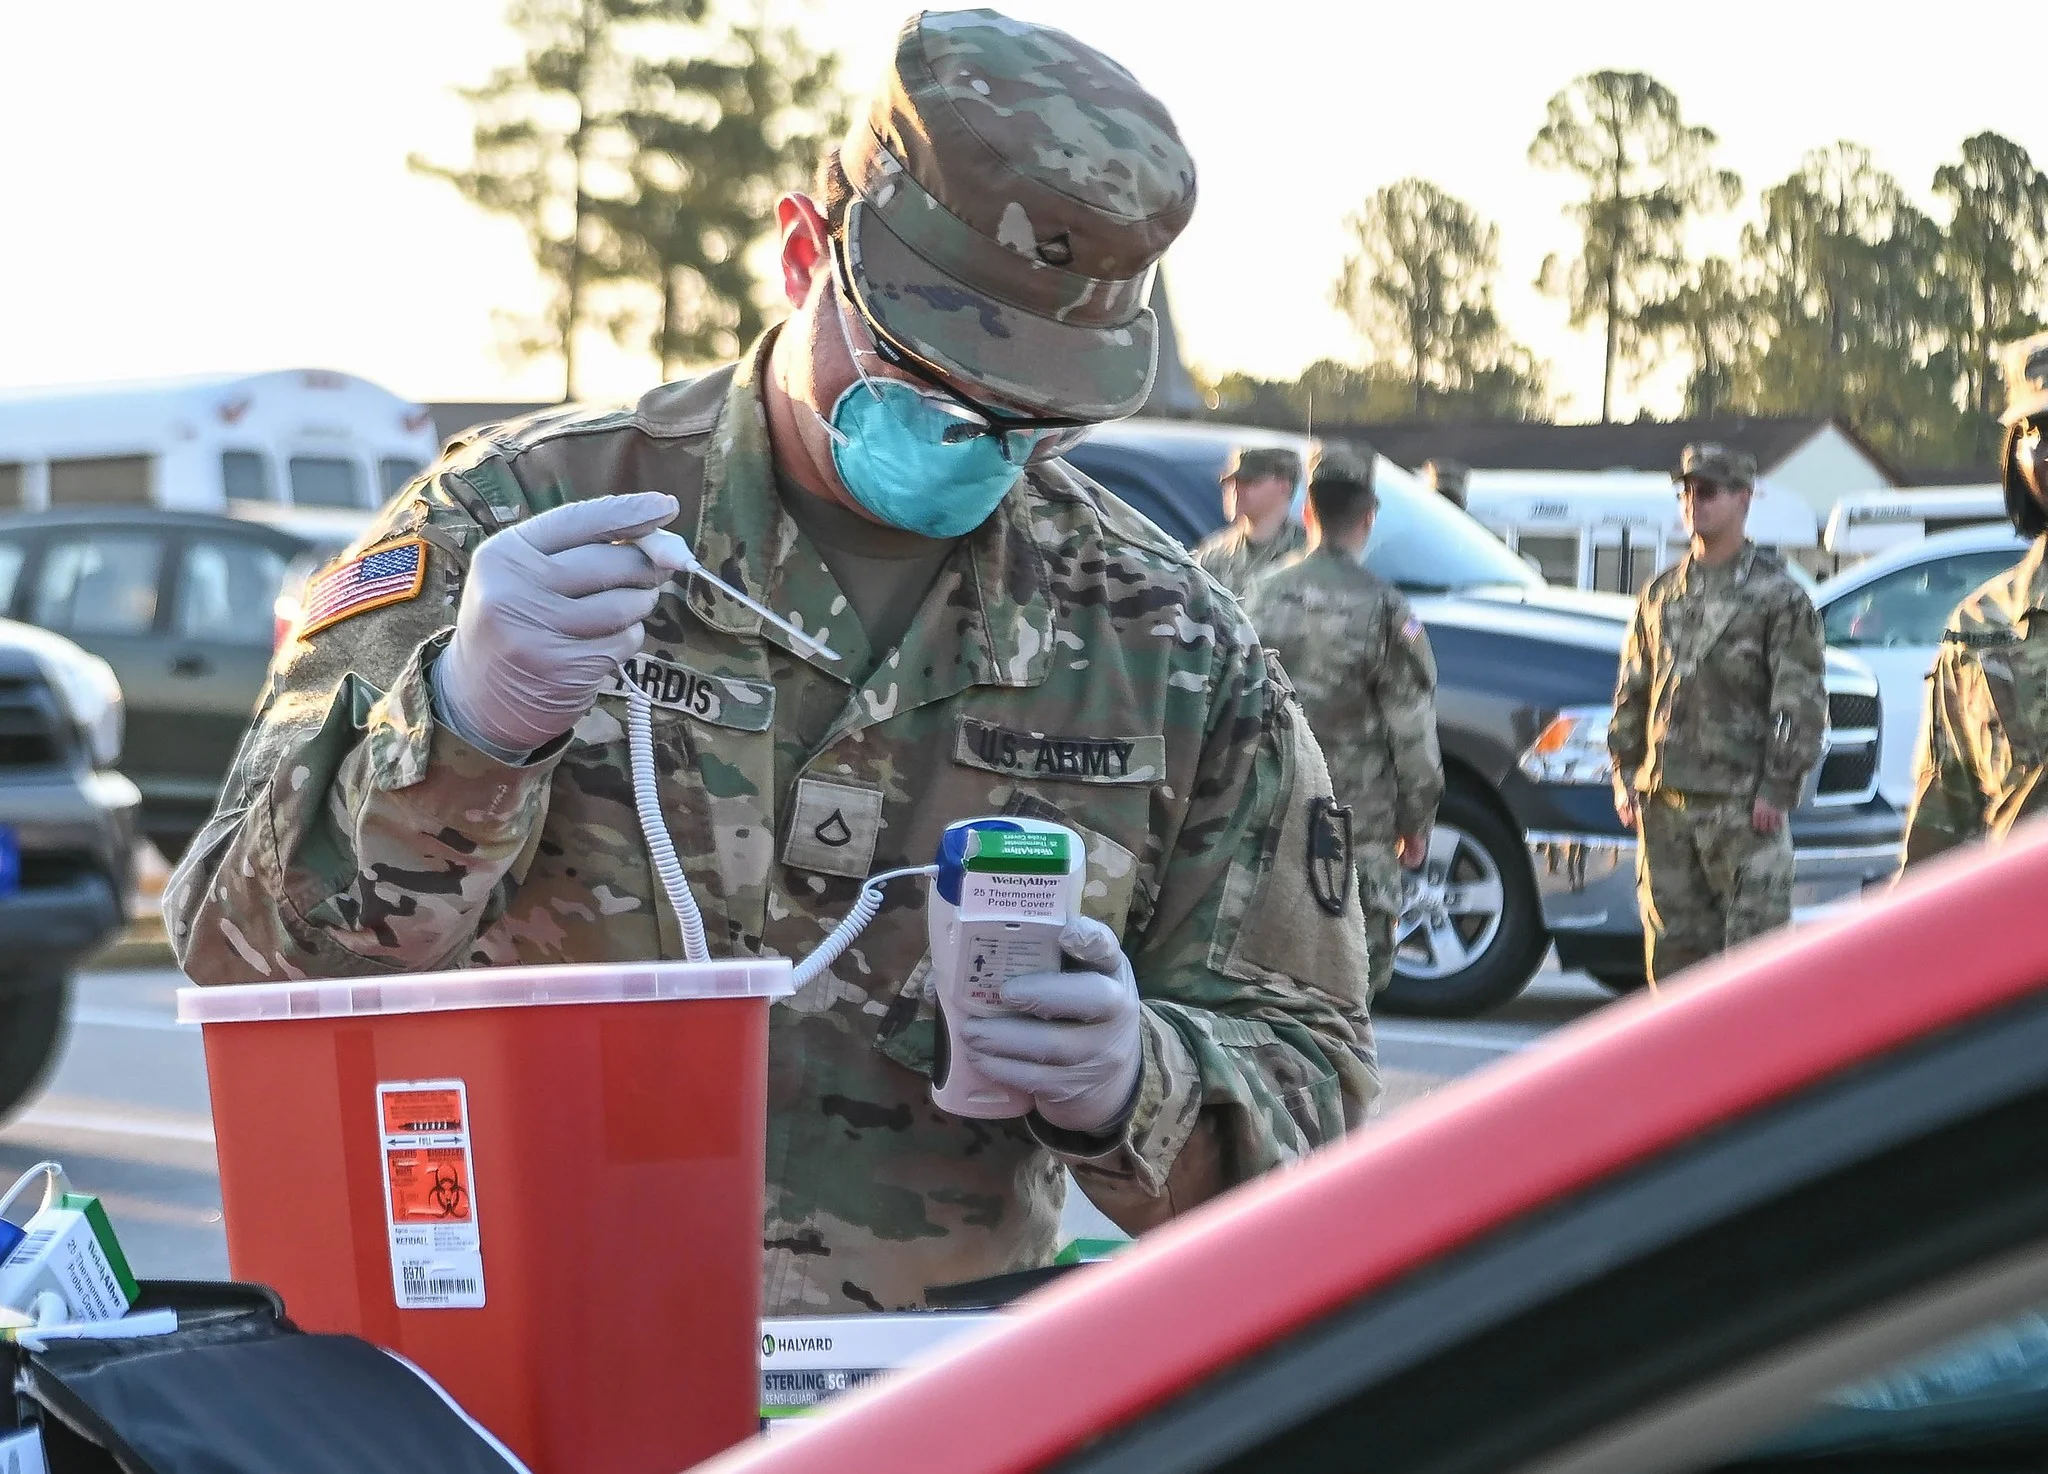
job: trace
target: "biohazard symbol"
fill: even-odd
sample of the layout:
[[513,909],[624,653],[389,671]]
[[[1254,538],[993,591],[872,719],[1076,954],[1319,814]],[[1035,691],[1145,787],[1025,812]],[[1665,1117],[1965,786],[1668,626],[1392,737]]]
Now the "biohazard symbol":
[[430,1189],[430,1197],[444,1218],[464,1218],[467,1192],[456,1173],[448,1169],[436,1167]]
[[832,848],[841,848],[850,843],[853,837],[842,810],[835,808],[831,814],[814,829],[814,837],[822,844]]
[[462,1152],[458,1149],[400,1148],[387,1152],[390,1204],[394,1223],[441,1221],[468,1222],[474,1217],[474,1201]]

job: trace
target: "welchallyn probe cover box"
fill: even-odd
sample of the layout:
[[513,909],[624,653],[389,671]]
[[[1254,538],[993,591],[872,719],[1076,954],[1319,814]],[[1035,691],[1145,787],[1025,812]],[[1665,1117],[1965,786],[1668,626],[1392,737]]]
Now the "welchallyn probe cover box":
[[760,1416],[763,1433],[782,1433],[834,1396],[863,1387],[884,1374],[923,1364],[1004,1322],[1003,1314],[983,1312],[907,1312],[864,1315],[764,1319],[762,1323]]

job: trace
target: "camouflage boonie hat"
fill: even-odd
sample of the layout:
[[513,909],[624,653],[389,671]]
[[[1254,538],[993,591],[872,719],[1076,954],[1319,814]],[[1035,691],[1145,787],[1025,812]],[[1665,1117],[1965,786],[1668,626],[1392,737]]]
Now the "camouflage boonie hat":
[[1302,460],[1295,451],[1281,447],[1239,446],[1233,453],[1220,479],[1253,482],[1269,479],[1283,479],[1292,484],[1301,480]]
[[1311,458],[1309,481],[1312,487],[1319,483],[1338,483],[1370,488],[1374,486],[1375,453],[1369,448],[1334,443],[1319,446]]
[[1195,169],[1165,108],[1115,62],[1062,32],[983,10],[919,13],[901,31],[891,69],[867,116],[855,123],[839,154],[853,190],[844,236],[853,289],[864,312],[913,357],[1019,407],[1049,417],[1095,420],[1129,415],[1142,405],[1152,384],[1157,352],[1157,322],[1147,306],[1154,266],[1193,213]]
[[1689,479],[1699,479],[1724,488],[1754,489],[1757,463],[1752,455],[1731,450],[1717,443],[1689,443],[1683,450],[1673,480],[1681,483]]
[[2009,424],[2048,412],[2048,333],[2041,333],[2006,346],[2000,353],[2008,401],[2002,422]]

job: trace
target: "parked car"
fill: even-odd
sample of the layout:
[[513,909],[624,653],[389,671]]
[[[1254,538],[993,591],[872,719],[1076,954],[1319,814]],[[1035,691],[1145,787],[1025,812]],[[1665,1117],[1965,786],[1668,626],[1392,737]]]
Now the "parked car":
[[2035,919],[2048,881],[2048,826],[1999,853],[1954,859],[1838,924],[1771,937],[1561,1032],[1515,1059],[1458,1082],[1297,1167],[1236,1191],[1021,1303],[1012,1322],[822,1411],[810,1425],[700,1466],[700,1474],[888,1474],[911,1468],[970,1474],[1524,1473],[1924,1474],[2048,1468],[2048,1035],[2048,932]]
[[[1382,459],[1377,477],[1382,508],[1364,562],[1406,591],[1430,633],[1439,668],[1438,715],[1447,786],[1426,861],[1401,921],[1394,979],[1383,1001],[1391,1009],[1453,1015],[1476,1013],[1516,996],[1555,944],[1560,961],[1620,990],[1641,985],[1643,958],[1634,876],[1635,840],[1613,814],[1605,736],[1631,601],[1621,596],[1552,588],[1480,523]],[[1903,825],[1898,811],[1876,793],[1881,703],[1876,680],[1852,658],[1831,653],[1827,676],[1831,721],[1827,752],[1791,822],[1799,869],[1795,902],[1808,913],[1852,897],[1895,871]],[[1249,443],[1308,447],[1304,439],[1275,432],[1138,420],[1104,427],[1068,454],[1069,462],[1187,543],[1222,522],[1218,477],[1232,446]]]
[[173,859],[210,815],[265,678],[276,634],[275,607],[285,575],[299,559],[321,561],[346,544],[362,521],[289,523],[143,508],[99,507],[0,517],[0,613],[65,635],[113,666],[126,700],[131,774],[143,795],[145,833]]
[[1943,631],[1955,607],[1986,581],[2016,565],[2031,545],[2003,522],[1932,534],[1852,566],[1820,585],[1815,595],[1830,647],[1853,653],[1877,677],[1884,706],[1879,785],[1882,796],[1902,811],[1910,807],[1918,732],[1925,706],[1924,679],[1934,663]]
[[102,946],[125,921],[131,893],[141,794],[115,767],[122,748],[124,717],[121,690],[108,663],[47,631],[0,618],[0,1120],[35,1088],[60,1046],[72,975],[79,962]]

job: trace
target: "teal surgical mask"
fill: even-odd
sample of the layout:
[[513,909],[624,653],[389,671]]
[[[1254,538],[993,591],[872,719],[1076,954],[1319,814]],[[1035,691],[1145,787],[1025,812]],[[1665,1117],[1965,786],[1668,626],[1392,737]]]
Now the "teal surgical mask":
[[825,424],[833,440],[832,460],[841,482],[859,504],[885,523],[935,539],[957,538],[976,529],[990,516],[1022,472],[1006,458],[998,439],[981,435],[948,438],[947,431],[958,423],[913,386],[892,380],[861,377],[840,396]]
[[[834,442],[833,460],[842,483],[859,504],[888,524],[935,538],[959,537],[984,523],[1030,462],[1059,453],[1085,436],[1088,426],[1072,421],[1007,420],[939,387],[867,372],[862,360],[873,359],[898,373],[913,372],[883,351],[880,333],[853,302],[835,253],[833,264],[834,303],[829,304],[857,379],[819,419]],[[856,344],[848,318],[856,315],[876,347],[864,348]]]

